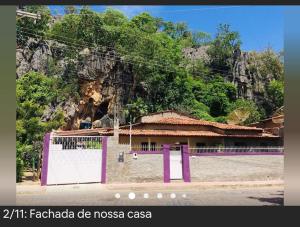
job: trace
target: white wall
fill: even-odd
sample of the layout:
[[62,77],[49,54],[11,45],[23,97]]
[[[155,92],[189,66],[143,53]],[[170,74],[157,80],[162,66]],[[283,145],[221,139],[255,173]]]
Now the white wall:
[[48,163],[48,167],[47,184],[57,184],[78,183],[101,182],[102,150],[98,149],[69,149],[63,150],[61,145],[56,145],[50,144],[49,151]]

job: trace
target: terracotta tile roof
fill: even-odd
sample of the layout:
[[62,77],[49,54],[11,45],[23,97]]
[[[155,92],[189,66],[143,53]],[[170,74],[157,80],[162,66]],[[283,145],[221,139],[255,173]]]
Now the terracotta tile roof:
[[[218,137],[223,135],[214,132],[208,131],[191,131],[171,130],[154,130],[138,129],[134,129],[131,131],[132,135],[141,136],[199,136]],[[126,129],[121,129],[119,133],[121,134],[119,135],[128,135],[130,134],[130,130]]]
[[[236,137],[241,138],[239,137],[256,138],[267,138],[265,137],[272,138],[277,138],[279,137],[268,133],[265,133],[257,135],[225,135],[209,131],[192,131],[172,130],[153,130],[137,129],[133,129],[131,132],[133,136],[177,136],[182,137],[189,136],[193,136],[214,137]],[[126,129],[121,129],[119,133],[121,134],[119,135],[130,135],[130,130]]]
[[[171,130],[156,130],[136,129],[132,129],[132,132],[131,130],[133,136],[177,136],[181,137],[192,136],[215,137],[232,137],[239,138],[243,137],[252,138],[277,138],[279,137],[268,133],[264,133],[257,135],[224,135],[210,131],[193,131]],[[101,128],[99,129],[87,129],[67,131],[54,131],[55,135],[62,136],[100,136],[98,135],[105,136],[112,136],[113,134],[113,129],[109,128]],[[130,130],[128,129],[120,129],[120,135],[130,136]]]
[[144,124],[150,123],[151,124],[163,124],[182,125],[198,125],[211,126],[216,127],[222,129],[228,129],[245,130],[249,130],[262,131],[262,129],[261,128],[242,126],[229,124],[225,124],[221,123],[207,121],[203,120],[191,119],[178,118],[174,117],[167,117],[162,119],[150,121]]
[[106,128],[107,129],[102,128],[98,128],[96,129],[83,129],[79,130],[61,131],[55,131],[54,134],[60,136],[91,136],[108,135],[113,135],[113,133],[112,129]]
[[284,115],[282,114],[280,115],[275,116],[268,118],[264,119],[260,121],[249,124],[249,126],[254,126],[259,124],[262,123],[273,120],[274,119],[282,119],[280,118],[284,119]]

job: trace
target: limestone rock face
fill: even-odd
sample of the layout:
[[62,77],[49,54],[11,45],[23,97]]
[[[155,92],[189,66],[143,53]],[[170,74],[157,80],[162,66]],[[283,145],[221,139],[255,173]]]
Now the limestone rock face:
[[184,56],[193,60],[202,59],[204,63],[208,63],[210,62],[210,58],[208,54],[207,55],[207,51],[209,47],[210,46],[202,46],[198,48],[185,48],[183,51]]
[[[274,78],[273,74],[263,78],[260,73],[258,69],[259,62],[255,62],[255,59],[251,58],[251,54],[248,52],[243,52],[237,49],[234,54],[233,59],[229,59],[229,61],[233,67],[232,72],[225,73],[223,76],[226,81],[231,82],[236,85],[237,89],[237,97],[241,97],[252,100],[258,103],[263,102],[265,96],[266,90],[265,92],[266,85]],[[209,64],[210,60],[207,51],[209,47],[207,46],[203,46],[199,48],[188,48],[184,49],[184,56],[193,60],[201,59],[204,63]]]
[[125,63],[118,57],[116,52],[112,51],[99,51],[86,48],[76,52],[77,56],[68,57],[67,52],[68,46],[64,44],[53,41],[38,40],[30,38],[24,46],[16,48],[16,78],[18,79],[30,71],[35,71],[40,72],[48,76],[67,77],[71,75],[77,77],[80,97],[78,101],[73,98],[69,98],[68,100],[62,99],[50,104],[46,109],[42,118],[45,121],[52,119],[57,110],[62,110],[64,114],[66,123],[63,129],[78,129],[81,120],[90,117],[92,121],[100,120],[103,116],[107,115],[112,117],[115,110],[120,110],[134,92],[132,92],[134,79],[131,66]]

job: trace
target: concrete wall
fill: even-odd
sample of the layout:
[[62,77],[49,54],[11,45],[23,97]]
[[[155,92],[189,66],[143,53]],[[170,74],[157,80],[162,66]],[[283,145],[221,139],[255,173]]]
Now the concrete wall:
[[[252,156],[212,156],[208,157],[202,156],[190,157],[190,168],[191,180],[192,182],[203,181],[242,181],[265,180],[283,179],[283,165],[284,155],[254,155]],[[163,154],[138,154],[138,158],[134,159],[132,154],[129,153],[130,149],[129,145],[121,145],[115,140],[119,138],[109,137],[108,141],[107,162],[107,183],[149,182],[163,182]],[[151,137],[150,141],[155,141],[160,145],[165,143],[169,144],[173,144],[176,142],[187,142],[189,138],[163,137]],[[133,137],[133,144],[138,144],[140,147],[140,142],[147,142],[148,137]],[[124,152],[124,162],[119,162],[118,157],[120,152]],[[199,142],[195,137],[193,141],[190,137],[190,143],[194,143]],[[121,137],[120,140],[124,142],[127,139]]]
[[208,157],[200,156],[194,157],[190,156],[190,163],[191,181],[205,181],[235,181],[274,180],[283,179],[284,157],[283,155],[259,155],[255,156],[212,156]]
[[134,159],[132,154],[126,153],[124,157],[124,162],[118,162],[117,157],[116,157],[107,161],[111,163],[108,173],[107,178],[108,183],[117,183],[140,182],[163,182],[163,154],[138,154],[137,159]]
[[[137,159],[134,159],[132,154],[129,153],[129,146],[117,144],[114,140],[117,138],[110,137],[108,140],[107,163],[107,179],[106,177],[108,183],[117,183],[140,182],[163,182],[163,154],[138,154]],[[124,153],[124,162],[119,162],[119,155],[120,151]]]
[[161,154],[139,154],[137,158],[138,159],[133,159],[131,154],[128,158],[129,162],[129,182],[163,182],[163,155]]

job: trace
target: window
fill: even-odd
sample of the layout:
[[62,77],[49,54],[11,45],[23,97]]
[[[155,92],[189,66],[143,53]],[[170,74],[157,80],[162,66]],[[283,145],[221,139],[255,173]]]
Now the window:
[[142,151],[147,151],[148,149],[148,142],[143,142],[141,143]]
[[157,150],[156,149],[156,143],[155,142],[151,142],[151,146],[150,150],[153,151]]
[[207,145],[204,143],[196,143],[196,152],[199,153],[203,152],[203,148]]
[[265,142],[263,142],[259,144],[261,145],[259,146],[263,147],[267,147],[269,145]]
[[245,147],[248,145],[244,142],[236,142],[235,141],[234,146],[241,147]]
[[[141,143],[142,151],[148,151],[149,149],[149,143],[147,142],[143,142]],[[151,142],[150,145],[150,149],[151,151],[155,151],[156,149],[156,143],[155,142]]]
[[197,148],[204,147],[207,145],[205,143],[196,143],[196,146]]

